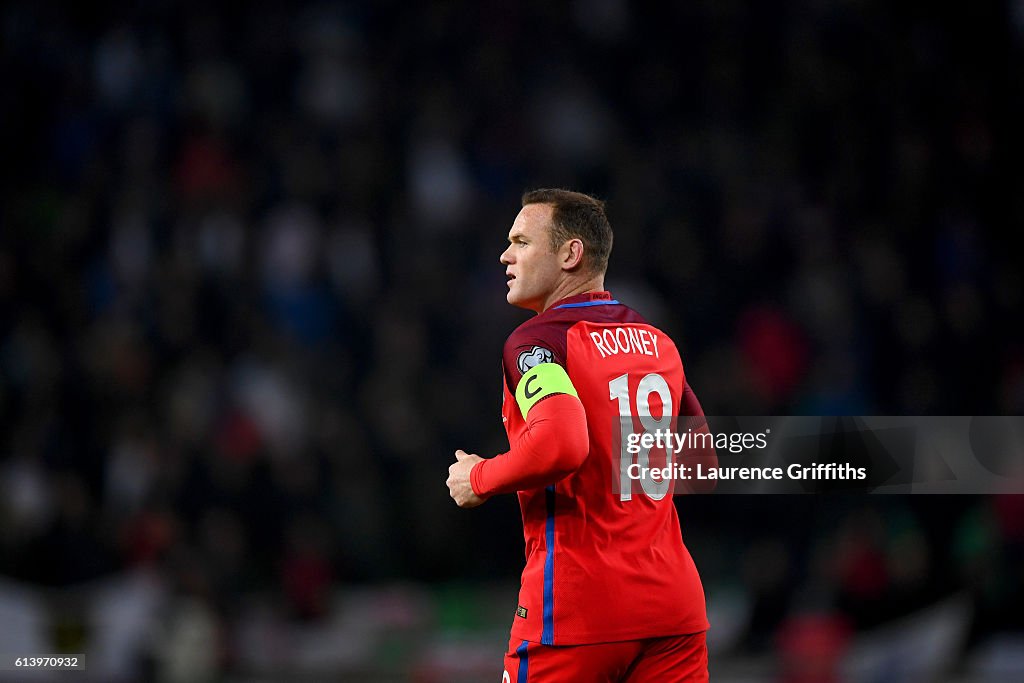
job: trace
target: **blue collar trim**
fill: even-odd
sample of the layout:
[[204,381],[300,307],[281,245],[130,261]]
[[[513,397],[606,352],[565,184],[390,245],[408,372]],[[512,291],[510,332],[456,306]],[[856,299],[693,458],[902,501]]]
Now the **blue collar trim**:
[[574,308],[589,307],[593,306],[610,305],[616,305],[620,303],[616,300],[597,300],[593,301],[563,304],[555,307],[553,309]]

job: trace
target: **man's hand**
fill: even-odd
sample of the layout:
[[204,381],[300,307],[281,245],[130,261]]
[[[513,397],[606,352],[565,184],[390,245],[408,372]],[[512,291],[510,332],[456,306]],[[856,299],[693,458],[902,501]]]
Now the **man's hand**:
[[451,496],[459,507],[470,508],[478,506],[486,500],[474,493],[470,480],[470,472],[475,465],[484,459],[474,454],[469,454],[460,449],[455,452],[456,462],[449,467],[449,476],[446,482]]

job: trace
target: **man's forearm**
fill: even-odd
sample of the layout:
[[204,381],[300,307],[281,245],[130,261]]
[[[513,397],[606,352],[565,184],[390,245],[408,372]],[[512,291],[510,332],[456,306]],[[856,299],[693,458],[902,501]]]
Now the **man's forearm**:
[[578,469],[589,453],[589,440],[585,410],[577,397],[566,394],[557,394],[544,399],[532,407],[527,418],[527,429],[510,451],[480,462],[473,468],[470,478],[474,492],[481,497],[542,487],[555,483]]

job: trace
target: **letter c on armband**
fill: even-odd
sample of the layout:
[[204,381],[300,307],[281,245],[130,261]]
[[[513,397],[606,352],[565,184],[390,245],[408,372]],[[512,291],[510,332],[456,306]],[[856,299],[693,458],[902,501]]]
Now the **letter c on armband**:
[[555,394],[569,394],[578,397],[577,392],[564,368],[556,363],[542,363],[535,366],[523,375],[516,388],[515,397],[524,418],[528,415],[530,409],[542,399]]

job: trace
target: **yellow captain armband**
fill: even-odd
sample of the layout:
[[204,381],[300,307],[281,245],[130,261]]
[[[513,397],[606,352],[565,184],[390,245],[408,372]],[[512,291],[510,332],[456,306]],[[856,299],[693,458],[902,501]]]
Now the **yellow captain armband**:
[[525,419],[530,409],[543,398],[555,394],[569,394],[578,398],[578,394],[564,368],[556,363],[542,363],[535,366],[523,375],[516,389],[516,400]]

